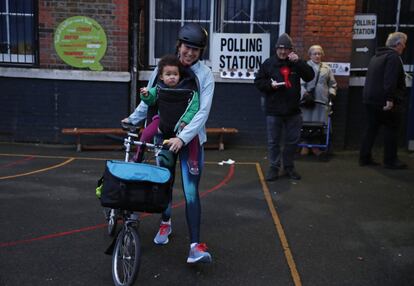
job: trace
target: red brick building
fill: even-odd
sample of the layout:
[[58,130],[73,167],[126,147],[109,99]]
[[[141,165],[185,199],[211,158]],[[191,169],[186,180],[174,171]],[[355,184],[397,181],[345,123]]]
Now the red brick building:
[[[293,38],[296,52],[306,59],[308,47],[314,44],[322,44],[326,55],[323,61],[350,64],[353,56],[353,30],[355,14],[375,14],[377,18],[375,45],[383,46],[387,33],[397,30],[405,32],[409,35],[408,49],[403,58],[407,72],[413,71],[413,20],[414,8],[410,1],[400,0],[383,8],[380,1],[368,0],[324,0],[290,1],[250,0],[236,1],[210,0],[206,1],[126,0],[16,0],[12,6],[8,0],[0,0],[0,83],[2,90],[0,97],[0,140],[64,143],[73,142],[73,138],[64,137],[60,132],[63,127],[117,127],[120,119],[126,116],[137,105],[136,89],[143,85],[162,54],[174,52],[176,32],[183,23],[194,21],[200,23],[208,30],[210,38],[209,45],[204,57],[207,64],[212,66],[216,79],[215,97],[208,125],[212,127],[237,127],[240,132],[237,139],[237,145],[265,144],[265,133],[264,120],[259,93],[252,84],[251,70],[236,69],[233,77],[224,76],[223,71],[215,71],[217,47],[214,40],[220,34],[244,37],[248,34],[268,34],[267,44],[270,54],[274,53],[274,44],[279,34],[287,31]],[[55,37],[60,25],[75,15],[92,19],[98,23],[106,36],[106,49],[99,62],[103,70],[97,70],[87,66],[80,67],[64,61],[55,48]],[[364,68],[353,70],[351,65],[351,73],[337,76],[339,89],[333,121],[335,135],[334,144],[341,147],[354,147],[358,145],[363,119],[361,103],[361,89],[365,72]],[[404,130],[402,137],[408,139]],[[230,110],[239,110],[234,115]]]

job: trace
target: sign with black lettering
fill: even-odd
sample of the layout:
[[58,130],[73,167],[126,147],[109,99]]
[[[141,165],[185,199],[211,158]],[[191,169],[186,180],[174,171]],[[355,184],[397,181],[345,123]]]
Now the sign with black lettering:
[[370,61],[371,57],[375,54],[376,42],[377,16],[374,14],[358,14],[354,16],[353,37],[352,45],[351,66],[351,70],[366,70]]
[[355,15],[354,21],[353,32],[353,39],[359,39],[357,40],[368,39],[374,39],[376,38],[377,16],[374,14],[362,14],[358,15]]
[[335,76],[349,76],[350,74],[350,63],[334,62],[325,62],[330,68]]
[[212,53],[212,71],[220,73],[220,76],[224,78],[245,79],[254,79],[256,73],[260,67],[261,63],[270,56],[270,34],[244,34],[222,33],[215,33],[213,36],[213,44],[211,49]]

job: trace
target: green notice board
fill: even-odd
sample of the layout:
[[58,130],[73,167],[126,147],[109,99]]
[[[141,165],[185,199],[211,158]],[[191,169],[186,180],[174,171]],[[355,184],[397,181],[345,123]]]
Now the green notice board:
[[82,16],[75,16],[67,19],[60,23],[55,32],[54,39],[54,43],[55,49],[59,57],[66,63],[71,66],[79,68],[88,68],[95,71],[102,71],[103,67],[99,62],[106,52],[107,44],[107,40],[106,35],[101,25],[91,18]]

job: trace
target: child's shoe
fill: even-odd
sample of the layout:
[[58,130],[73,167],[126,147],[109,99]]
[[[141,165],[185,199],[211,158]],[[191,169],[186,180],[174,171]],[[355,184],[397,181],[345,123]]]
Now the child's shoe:
[[199,172],[198,161],[189,160],[188,162],[188,166],[190,174],[195,175],[199,175]]

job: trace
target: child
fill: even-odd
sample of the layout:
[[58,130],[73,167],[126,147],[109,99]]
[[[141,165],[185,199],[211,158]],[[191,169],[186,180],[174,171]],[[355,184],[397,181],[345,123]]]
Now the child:
[[[141,100],[151,107],[155,106],[158,107],[158,114],[153,117],[151,123],[146,126],[141,135],[140,141],[147,142],[153,139],[155,135],[161,134],[165,140],[173,137],[181,131],[192,119],[199,109],[199,95],[197,91],[197,87],[192,84],[189,77],[184,70],[184,68],[178,58],[174,55],[166,55],[160,61],[158,65],[158,75],[159,81],[156,86],[149,89],[145,88],[140,88],[140,94]],[[188,143],[189,153],[189,158],[188,162],[189,172],[193,175],[199,175],[198,162],[198,151],[197,144],[199,144],[198,135]],[[136,154],[133,159],[137,162],[143,161],[142,160],[144,150],[138,146]],[[122,122],[130,122],[129,118],[124,118]]]

